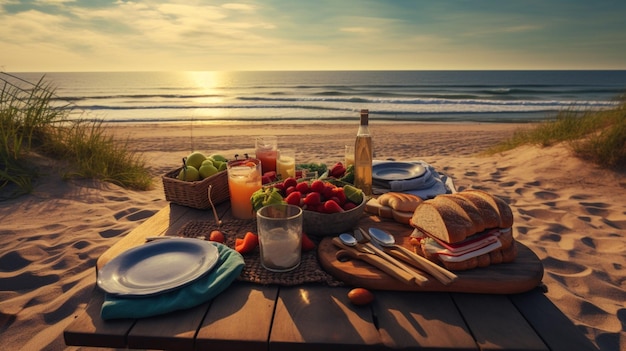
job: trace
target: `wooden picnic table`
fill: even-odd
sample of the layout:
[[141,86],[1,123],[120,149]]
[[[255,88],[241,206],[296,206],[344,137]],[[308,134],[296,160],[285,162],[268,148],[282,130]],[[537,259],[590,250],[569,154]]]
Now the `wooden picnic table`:
[[[518,294],[485,294],[450,292],[375,291],[375,301],[369,306],[353,306],[346,297],[350,287],[332,287],[321,284],[306,284],[295,286],[264,285],[237,281],[213,300],[194,308],[153,317],[138,319],[102,320],[100,310],[105,294],[96,286],[89,304],[64,331],[66,345],[139,349],[199,350],[344,350],[349,349],[462,350],[598,350],[545,295],[540,287]],[[188,221],[213,218],[211,212],[170,204],[121,239],[101,256],[97,263],[97,269],[127,249],[143,244],[147,236],[164,235],[175,235]],[[230,215],[228,202],[217,207],[222,217],[227,219]]]

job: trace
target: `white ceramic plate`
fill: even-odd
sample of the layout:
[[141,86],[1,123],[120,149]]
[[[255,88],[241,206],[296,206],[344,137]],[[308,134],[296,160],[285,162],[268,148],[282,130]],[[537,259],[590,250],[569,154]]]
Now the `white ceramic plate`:
[[372,176],[374,179],[390,181],[395,180],[405,180],[419,177],[425,174],[426,168],[420,164],[404,162],[385,162],[373,165]]
[[127,297],[152,295],[167,292],[192,282],[210,271],[218,261],[219,253],[216,247],[211,242],[194,239],[174,238],[167,240],[153,241],[126,251],[108,262],[98,273],[97,285],[104,291],[111,294],[122,295]]

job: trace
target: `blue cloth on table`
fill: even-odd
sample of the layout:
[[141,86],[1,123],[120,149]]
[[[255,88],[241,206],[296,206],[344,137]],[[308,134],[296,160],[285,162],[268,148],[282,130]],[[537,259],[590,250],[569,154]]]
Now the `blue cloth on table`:
[[[419,164],[425,167],[425,173],[421,176],[410,179],[402,180],[380,181],[374,180],[373,191],[376,195],[388,192],[402,192],[416,195],[423,199],[432,198],[439,194],[452,193],[456,191],[452,180],[444,174],[437,172],[433,166],[423,161],[407,161],[410,163]],[[375,160],[372,164],[381,164],[387,162]]]
[[211,300],[228,287],[241,273],[244,267],[244,259],[239,253],[223,244],[215,243],[219,253],[219,259],[215,266],[209,273],[178,289],[160,294],[142,297],[124,297],[106,294],[101,310],[101,316],[104,320],[123,318],[143,318],[163,314],[196,306]]

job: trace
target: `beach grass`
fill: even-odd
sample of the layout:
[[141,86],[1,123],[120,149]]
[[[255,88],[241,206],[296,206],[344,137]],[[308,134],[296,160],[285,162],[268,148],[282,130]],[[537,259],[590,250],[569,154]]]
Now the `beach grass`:
[[132,189],[143,190],[150,188],[152,184],[152,176],[141,155],[131,150],[128,140],[119,140],[108,134],[101,120],[69,118],[72,109],[69,104],[63,105],[53,101],[55,96],[54,88],[42,79],[33,84],[23,81],[24,85],[0,78],[4,82],[0,90],[0,199],[13,198],[32,191],[34,181],[48,171],[37,162],[43,158],[51,158],[58,161],[65,178],[73,177],[99,179]]
[[554,117],[518,130],[509,138],[497,144],[485,151],[486,154],[493,154],[513,149],[523,145],[537,145],[543,147],[550,146],[562,142],[566,142],[576,156],[605,168],[621,170],[626,169],[626,97],[621,97],[621,102],[613,108],[601,110],[592,110],[568,109],[558,112]]

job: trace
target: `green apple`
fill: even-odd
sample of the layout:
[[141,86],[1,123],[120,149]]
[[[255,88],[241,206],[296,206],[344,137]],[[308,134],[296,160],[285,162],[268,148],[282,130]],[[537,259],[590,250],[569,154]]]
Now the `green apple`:
[[227,168],[227,162],[222,162],[218,168],[218,172],[219,170],[220,172],[226,170]]
[[206,156],[202,153],[197,151],[192,153],[187,157],[186,162],[188,166],[192,166],[197,169],[201,168],[202,162],[206,160]]
[[213,154],[208,157],[212,158],[214,160],[223,162],[227,162],[228,160],[223,156],[219,154]]
[[202,165],[199,170],[199,174],[202,180],[213,175],[217,173],[218,169],[210,162],[206,162],[202,164]]
[[187,166],[182,168],[177,178],[180,180],[189,181],[196,181],[200,179],[200,175],[198,169],[192,166],[187,165]]

